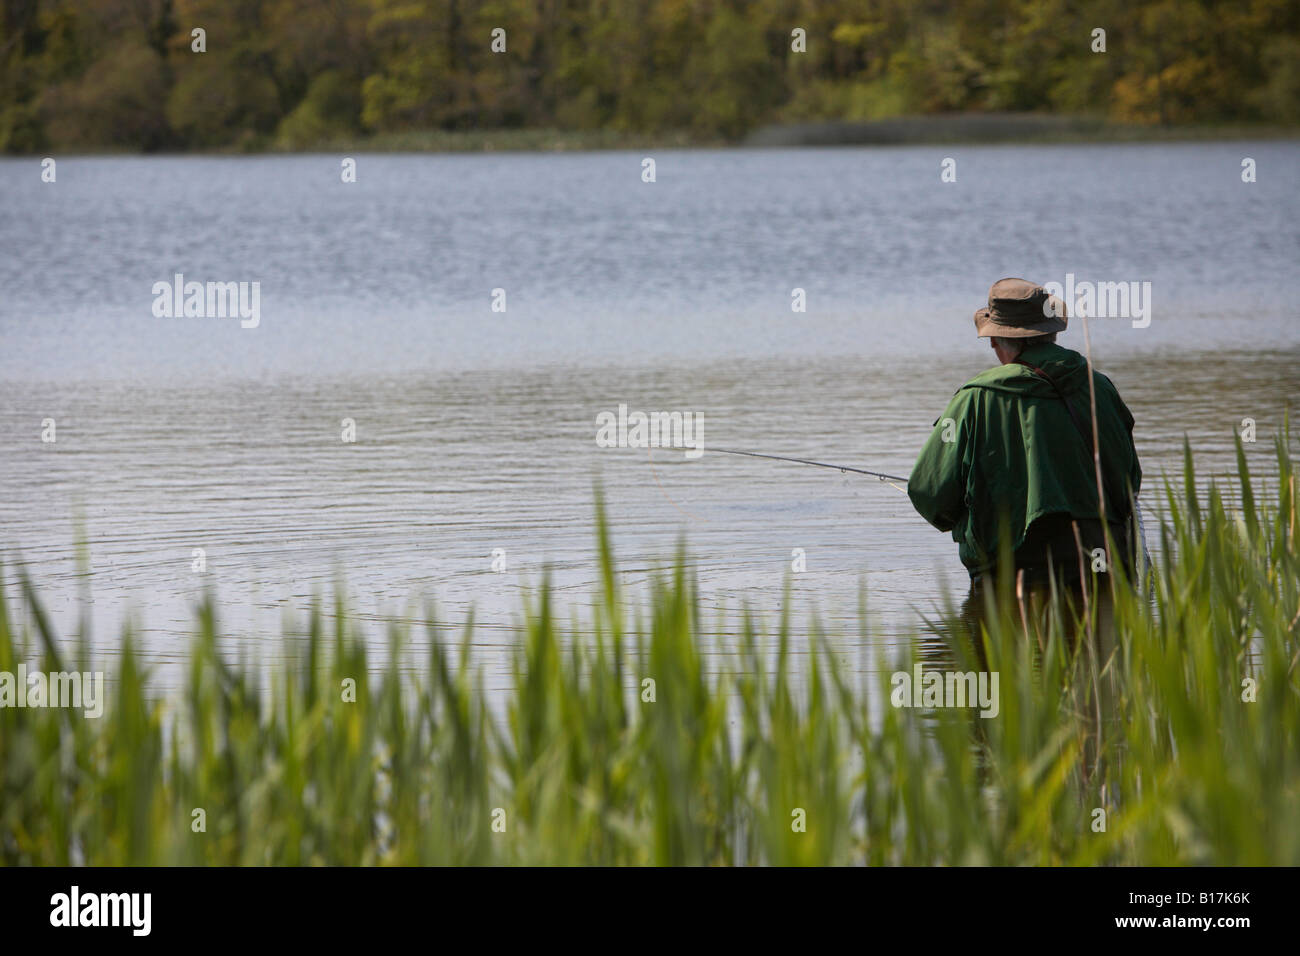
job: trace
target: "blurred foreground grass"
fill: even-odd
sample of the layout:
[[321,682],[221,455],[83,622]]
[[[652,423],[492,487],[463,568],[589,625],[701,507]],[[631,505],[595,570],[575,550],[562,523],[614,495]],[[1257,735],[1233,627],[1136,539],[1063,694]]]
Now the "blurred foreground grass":
[[[367,644],[338,597],[332,614],[312,613],[307,640],[285,640],[292,661],[271,675],[226,661],[214,608],[200,607],[184,691],[169,705],[151,693],[128,634],[107,666],[58,643],[26,577],[0,601],[0,670],[108,670],[110,700],[99,720],[72,709],[0,708],[0,862],[7,864],[1141,864],[1300,864],[1300,677],[1297,673],[1300,591],[1296,487],[1285,435],[1266,489],[1254,487],[1239,447],[1237,480],[1197,491],[1189,452],[1182,488],[1168,489],[1162,558],[1148,591],[1110,580],[1116,653],[1106,658],[1054,613],[1041,628],[1007,595],[978,644],[952,639],[953,667],[1000,674],[999,714],[984,720],[971,709],[897,709],[889,705],[891,670],[911,670],[915,657],[879,661],[878,673],[855,684],[816,637],[795,647],[784,619],[769,633],[747,619],[740,653],[705,668],[711,637],[699,618],[692,579],[681,569],[656,585],[646,621],[633,624],[622,605],[602,513],[598,537],[604,596],[593,619],[575,628],[555,619],[546,587],[526,611],[503,715],[492,716],[466,632],[458,642],[435,629],[418,678],[368,660]],[[24,602],[31,633],[15,633],[13,602]],[[395,623],[387,633],[394,662],[408,635]]]

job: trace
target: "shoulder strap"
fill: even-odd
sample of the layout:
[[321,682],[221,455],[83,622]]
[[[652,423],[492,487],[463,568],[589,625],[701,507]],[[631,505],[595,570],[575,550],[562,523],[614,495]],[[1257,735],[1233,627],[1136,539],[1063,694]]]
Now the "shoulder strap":
[[1055,380],[1043,369],[1017,359],[1017,363],[1028,369],[1048,383],[1053,389],[1065,407],[1073,424],[1083,439],[1089,453],[1090,458],[1093,454],[1092,432],[1083,425],[1074,408],[1068,400]]
[[[1017,363],[1025,367],[1048,383],[1053,389],[1068,413],[1073,424],[1083,440],[1089,459],[1095,459],[1095,452],[1091,431],[1084,426],[1076,411],[1054,379],[1043,369],[1016,358]],[[1102,477],[1105,493],[1110,500],[1116,503],[1120,503],[1124,500],[1116,495],[1106,472],[1103,468]]]

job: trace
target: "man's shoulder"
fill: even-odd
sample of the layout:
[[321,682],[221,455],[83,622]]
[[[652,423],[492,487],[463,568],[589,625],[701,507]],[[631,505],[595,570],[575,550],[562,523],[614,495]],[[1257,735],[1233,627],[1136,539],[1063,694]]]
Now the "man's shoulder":
[[1005,365],[999,365],[985,370],[972,378],[959,389],[958,394],[966,391],[984,389],[995,391],[1021,392],[1034,387],[1038,380],[1031,370],[1020,364],[1012,363]]

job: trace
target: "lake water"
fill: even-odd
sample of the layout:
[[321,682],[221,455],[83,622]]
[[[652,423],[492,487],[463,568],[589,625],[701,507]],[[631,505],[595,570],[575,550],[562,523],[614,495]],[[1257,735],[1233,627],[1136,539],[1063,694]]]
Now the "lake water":
[[[605,410],[684,411],[704,417],[704,444],[807,457],[903,475],[953,390],[994,360],[971,320],[995,278],[1151,282],[1151,324],[1093,318],[1093,356],[1130,404],[1147,479],[1144,506],[1157,511],[1161,471],[1178,471],[1185,434],[1206,474],[1231,468],[1233,429],[1253,417],[1261,440],[1247,451],[1263,468],[1286,405],[1300,399],[1300,143],[1207,144],[655,152],[657,182],[642,182],[642,154],[358,155],[357,183],[340,182],[340,156],[58,159],[56,183],[42,183],[36,160],[0,161],[0,553],[30,569],[64,634],[76,627],[79,527],[88,545],[95,642],[113,648],[123,618],[136,620],[147,659],[163,666],[182,656],[198,595],[213,587],[229,631],[252,643],[343,576],[361,615],[415,615],[426,598],[454,625],[475,609],[479,650],[491,683],[502,683],[522,599],[549,567],[568,611],[580,615],[594,597],[593,487],[602,484],[629,590],[636,602],[684,535],[720,654],[746,603],[774,622],[788,579],[801,630],[815,608],[847,657],[875,659],[858,626],[858,593],[865,587],[875,642],[902,640],[937,603],[966,591],[954,543],[916,517],[903,493],[865,477],[757,459],[596,447],[596,417]],[[153,285],[178,273],[197,281],[259,282],[261,319],[155,317]],[[956,158],[957,182],[939,181],[943,158]],[[1257,161],[1258,182],[1241,182],[1241,159]],[[1082,349],[1082,331],[1074,321],[1061,344]],[[206,572],[192,572],[193,548],[205,549]],[[794,288],[805,290],[807,312],[791,311]],[[343,419],[355,421],[356,442],[341,441]],[[41,442],[44,420],[54,419],[57,441]],[[506,311],[492,311],[495,289],[505,290]],[[808,570],[789,573],[798,548]]]

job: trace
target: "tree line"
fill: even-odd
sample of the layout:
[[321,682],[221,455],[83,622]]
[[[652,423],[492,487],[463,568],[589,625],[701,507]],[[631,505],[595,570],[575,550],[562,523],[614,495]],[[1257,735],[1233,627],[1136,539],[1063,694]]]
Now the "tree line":
[[1291,0],[613,0],[0,0],[0,150],[27,153],[50,149],[288,149],[405,131],[543,129],[652,135],[671,131],[709,139],[735,139],[764,124],[829,120],[862,120],[941,112],[1020,111],[1083,114],[1138,124],[1300,123],[1300,5]]

